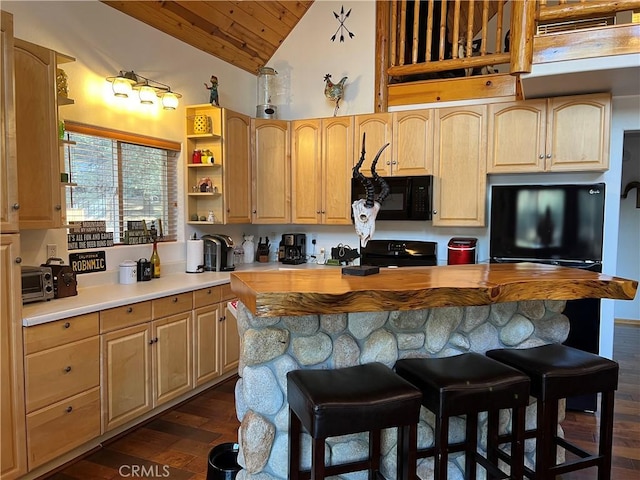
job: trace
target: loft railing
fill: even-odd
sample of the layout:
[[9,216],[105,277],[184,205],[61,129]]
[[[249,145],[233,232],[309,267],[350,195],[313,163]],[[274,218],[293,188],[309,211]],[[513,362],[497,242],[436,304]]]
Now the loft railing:
[[[530,73],[533,61],[545,61],[555,42],[560,42],[565,53],[572,48],[580,49],[578,44],[567,46],[573,40],[568,36],[555,36],[571,30],[592,29],[602,24],[601,33],[609,23],[595,20],[640,9],[640,0],[391,0],[377,0],[377,30],[376,45],[378,61],[376,72],[377,111],[386,111],[388,88],[418,81],[466,78],[495,73],[516,77],[521,73]],[[636,24],[630,29],[618,29],[621,37],[609,41],[615,54],[637,50],[637,32],[640,25]],[[534,58],[534,43],[548,50]],[[502,81],[495,77],[486,81],[486,85]],[[540,26],[544,26],[545,35],[536,34]],[[415,85],[410,91],[417,92]]]

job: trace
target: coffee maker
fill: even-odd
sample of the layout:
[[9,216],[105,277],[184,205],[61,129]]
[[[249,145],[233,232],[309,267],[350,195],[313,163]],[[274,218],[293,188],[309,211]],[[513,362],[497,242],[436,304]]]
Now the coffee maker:
[[289,234],[283,234],[279,245],[278,260],[284,264],[299,264],[306,263],[306,235],[298,233],[291,233]]
[[204,254],[203,263],[205,271],[232,271],[235,269],[233,255],[234,242],[230,236],[222,234],[211,234],[202,236],[204,243]]

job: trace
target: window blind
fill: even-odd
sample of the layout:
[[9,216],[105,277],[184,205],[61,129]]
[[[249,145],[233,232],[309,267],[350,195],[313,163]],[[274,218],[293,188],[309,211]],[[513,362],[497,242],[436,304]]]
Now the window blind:
[[[65,150],[66,168],[73,186],[67,189],[67,217],[68,221],[91,220],[106,220],[107,230],[114,232],[114,242],[123,244],[128,221],[144,221],[149,225],[154,221],[159,231],[162,227],[163,240],[175,240],[177,236],[177,163],[179,144],[90,126],[65,123],[66,137],[72,143]],[[130,143],[136,140],[141,143]]]

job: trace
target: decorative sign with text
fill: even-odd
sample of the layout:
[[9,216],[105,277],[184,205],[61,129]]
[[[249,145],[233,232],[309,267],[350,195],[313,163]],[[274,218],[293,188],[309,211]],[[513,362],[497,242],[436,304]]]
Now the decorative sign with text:
[[106,256],[105,251],[94,251],[96,252],[73,253],[69,254],[69,261],[73,271],[77,274],[90,273],[104,271],[106,271]]
[[68,250],[110,247],[114,245],[113,240],[113,232],[106,232],[106,221],[86,221],[70,222],[69,227],[69,233],[67,234],[68,244]]

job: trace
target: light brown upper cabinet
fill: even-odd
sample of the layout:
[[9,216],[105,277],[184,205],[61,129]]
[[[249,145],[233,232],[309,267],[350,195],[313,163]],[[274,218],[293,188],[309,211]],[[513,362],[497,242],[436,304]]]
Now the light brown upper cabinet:
[[609,139],[610,133],[611,99],[609,94],[584,95],[493,104],[489,105],[488,145],[488,173],[518,173],[572,171],[603,171],[609,168]]
[[289,122],[282,120],[260,119],[251,119],[252,131],[252,224],[280,224],[291,223],[291,188],[289,138]]
[[0,93],[1,97],[0,102],[1,109],[0,114],[2,128],[2,138],[0,142],[0,229],[1,233],[18,232],[18,212],[19,204],[18,193],[15,132],[14,71],[14,55],[13,16],[9,13],[2,10],[0,61],[1,72],[0,77],[1,86]]
[[[397,176],[428,175],[432,173],[433,167],[433,110],[416,110],[393,113],[393,138],[390,164],[385,165],[385,175]],[[381,172],[382,168],[377,170]]]
[[[58,98],[56,86],[56,72],[58,63],[73,61],[72,57],[67,57],[47,48],[15,38],[14,58],[15,62],[15,84],[16,136],[18,167],[19,217],[20,229],[45,229],[61,227],[63,222],[63,209],[60,176],[61,171],[58,132]],[[67,104],[74,102],[65,98],[62,103]]]
[[250,154],[250,117],[227,109],[223,109],[223,154],[224,158],[223,173],[224,179],[223,183],[224,201],[224,222],[228,224],[251,223],[251,182],[250,175],[251,171]]
[[436,109],[434,132],[434,165],[433,226],[485,226],[486,168],[486,105],[471,106]]
[[[363,134],[366,134],[365,145],[365,160],[361,168],[361,172],[366,176],[371,176],[370,169],[373,160],[378,151],[387,143],[392,143],[392,113],[377,113],[373,114],[359,115],[355,116],[354,135],[354,149],[353,166],[360,158],[362,153],[363,141]],[[392,156],[391,146],[386,148],[379,158],[376,168],[376,172],[381,176],[389,176]]]
[[292,188],[292,222],[296,224],[318,224],[347,225],[351,223],[350,205],[351,177],[353,162],[353,116],[300,120],[291,122]]

